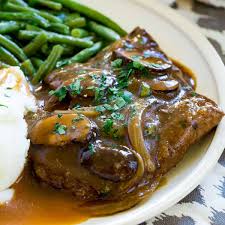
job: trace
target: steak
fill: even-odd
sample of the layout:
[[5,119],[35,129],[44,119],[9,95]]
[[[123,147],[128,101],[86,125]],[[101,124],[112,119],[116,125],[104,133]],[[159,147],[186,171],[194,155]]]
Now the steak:
[[[39,180],[59,189],[70,192],[84,203],[83,208],[88,210],[94,215],[109,214],[130,208],[156,189],[163,175],[180,162],[191,145],[197,142],[219,124],[224,114],[213,101],[195,92],[192,78],[184,70],[169,59],[150,35],[144,29],[136,28],[133,32],[105,49],[85,64],[74,64],[55,71],[45,78],[46,87],[53,89],[53,94],[44,104],[49,113],[41,113],[32,118],[26,118],[29,122],[29,136],[31,140],[30,156],[35,173]],[[39,125],[47,121],[55,121],[60,130],[56,130],[53,124],[45,130],[45,135],[43,135],[43,126]],[[81,88],[78,93],[70,86],[76,84],[79,80]],[[58,93],[63,89],[67,91],[63,99],[59,99]],[[53,111],[61,108],[61,103],[65,106],[66,110],[58,112]],[[73,123],[68,122],[68,118],[72,118]],[[79,107],[74,107],[74,103],[78,103]]]

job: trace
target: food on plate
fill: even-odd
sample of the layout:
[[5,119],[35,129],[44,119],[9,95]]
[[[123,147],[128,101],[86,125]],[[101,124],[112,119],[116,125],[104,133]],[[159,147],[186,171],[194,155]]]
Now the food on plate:
[[[165,174],[180,162],[189,148],[219,124],[224,115],[215,102],[195,92],[196,80],[190,70],[169,58],[147,31],[138,27],[128,34],[109,18],[73,0],[36,1],[10,0],[1,4],[0,23],[0,67],[4,69],[0,70],[0,126],[4,133],[0,138],[0,203],[8,202],[0,207],[0,224],[5,225],[6,221],[13,225],[19,219],[21,225],[28,225],[38,221],[38,224],[51,224],[45,219],[54,218],[54,224],[64,222],[72,223],[81,221],[91,216],[99,216],[111,214],[129,209],[147,197],[158,188]],[[79,216],[79,221],[74,221],[75,216]]]
[[[188,148],[197,141],[219,123],[223,114],[214,102],[194,91],[194,82],[192,77],[185,73],[169,59],[149,34],[143,29],[137,28],[124,38],[115,42],[85,64],[73,64],[54,71],[45,78],[43,88],[49,89],[50,97],[46,99],[44,107],[27,119],[29,126],[29,137],[31,141],[30,156],[34,171],[39,180],[59,189],[69,192],[78,199],[84,201],[82,208],[96,215],[109,214],[130,208],[156,189],[163,175],[178,163],[183,157]],[[43,89],[40,94],[36,93],[39,99],[43,98]]]

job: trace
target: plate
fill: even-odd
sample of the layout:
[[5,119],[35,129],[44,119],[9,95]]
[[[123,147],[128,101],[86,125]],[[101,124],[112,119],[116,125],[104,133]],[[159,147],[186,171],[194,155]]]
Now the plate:
[[[107,15],[120,24],[123,28],[129,32],[135,27],[138,26],[145,28],[157,41],[165,52],[171,57],[183,63],[192,69],[196,75],[198,84],[197,92],[207,96],[216,101],[225,112],[225,68],[220,58],[212,46],[196,27],[172,10],[164,6],[153,0],[122,0],[107,0],[82,0],[81,2],[90,6]],[[130,210],[110,216],[105,217],[93,218],[81,224],[84,225],[135,225],[151,218],[159,214],[180,200],[193,190],[209,172],[217,162],[225,146],[225,120],[223,120],[214,133],[207,136],[199,143],[191,148],[183,160],[179,163],[177,167],[170,171],[166,177],[167,183],[158,189],[151,197]]]

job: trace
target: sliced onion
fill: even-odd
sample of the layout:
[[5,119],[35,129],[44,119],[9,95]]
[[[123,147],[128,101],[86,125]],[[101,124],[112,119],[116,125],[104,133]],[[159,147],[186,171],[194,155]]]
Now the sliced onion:
[[132,145],[136,152],[140,154],[144,162],[145,168],[148,172],[153,172],[155,169],[155,165],[145,145],[144,140],[141,124],[142,114],[145,108],[145,106],[141,104],[139,105],[137,104],[133,106],[135,106],[137,110],[136,114],[132,117],[129,118],[128,125],[128,134]]

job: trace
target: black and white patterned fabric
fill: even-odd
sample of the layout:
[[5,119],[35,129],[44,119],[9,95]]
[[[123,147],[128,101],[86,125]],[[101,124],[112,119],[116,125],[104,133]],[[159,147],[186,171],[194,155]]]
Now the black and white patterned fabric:
[[[225,225],[225,151],[214,169],[196,189],[177,204],[158,216],[140,225]],[[179,13],[183,15],[193,22],[197,24],[216,49],[225,63],[225,0],[159,0],[163,3],[175,9]]]

